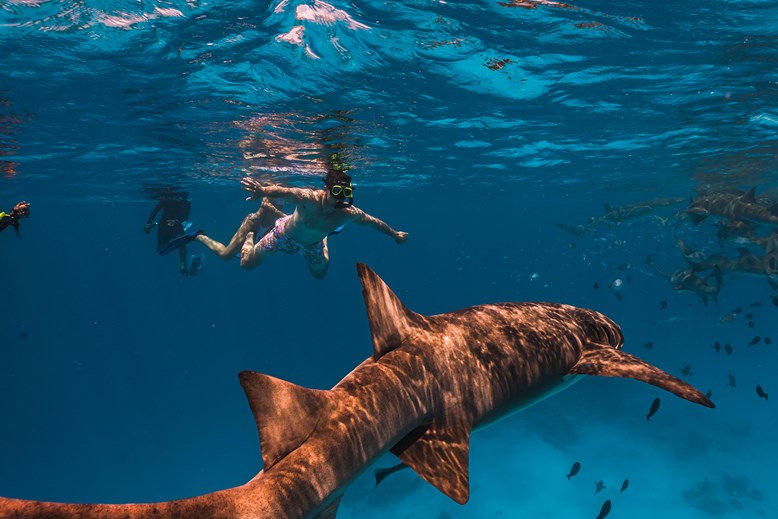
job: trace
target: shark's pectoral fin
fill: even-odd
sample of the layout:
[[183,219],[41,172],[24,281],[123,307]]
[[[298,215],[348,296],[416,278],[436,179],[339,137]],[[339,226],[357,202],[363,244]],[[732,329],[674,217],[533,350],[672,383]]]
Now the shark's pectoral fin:
[[377,361],[380,357],[402,345],[403,341],[410,337],[416,327],[423,327],[425,318],[407,308],[387,285],[374,271],[364,264],[358,262],[357,267],[358,273],[363,289],[363,296],[366,308],[373,341],[374,351],[373,359]]
[[464,423],[457,424],[441,420],[433,423],[425,429],[421,428],[412,432],[391,449],[391,452],[398,456],[403,463],[412,469],[428,482],[459,504],[468,502],[470,492],[469,483],[469,442],[471,426]]
[[258,429],[265,472],[290,452],[297,448],[314,430],[323,412],[329,405],[328,391],[308,389],[267,375],[249,371],[239,373],[240,382],[246,394]]
[[341,501],[342,495],[332,501],[312,517],[312,519],[336,519],[337,511]]
[[709,407],[716,407],[704,394],[689,384],[630,354],[611,347],[588,343],[579,360],[568,373],[598,376],[630,378],[642,381],[661,388],[689,401]]

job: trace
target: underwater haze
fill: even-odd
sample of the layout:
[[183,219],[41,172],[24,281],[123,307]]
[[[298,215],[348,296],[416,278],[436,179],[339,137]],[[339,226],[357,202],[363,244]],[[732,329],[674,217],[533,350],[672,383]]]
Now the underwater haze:
[[[236,375],[250,369],[311,388],[329,389],[373,351],[355,263],[364,262],[380,275],[411,310],[430,315],[498,301],[556,301],[601,311],[623,327],[625,350],[710,393],[716,409],[700,407],[649,385],[625,379],[589,377],[543,402],[471,436],[469,503],[459,506],[411,471],[400,471],[375,487],[372,470],[398,461],[388,453],[348,488],[338,518],[596,518],[606,498],[613,502],[609,517],[637,519],[778,518],[778,420],[772,396],[778,401],[778,281],[750,264],[769,265],[774,225],[762,222],[725,234],[737,219],[713,214],[697,224],[686,210],[691,201],[721,195],[778,216],[778,4],[765,0],[562,2],[543,0],[422,1],[258,0],[0,0],[0,212],[30,201],[30,216],[0,234],[0,496],[48,501],[121,503],[177,499],[244,484],[262,468],[256,425]],[[329,239],[331,263],[325,280],[313,279],[300,255],[276,254],[254,270],[241,269],[237,259],[222,261],[197,242],[187,245],[187,257],[203,255],[199,274],[181,276],[177,254],[158,255],[156,229],[143,233],[150,213],[165,192],[183,193],[191,203],[191,227],[226,242],[257,202],[247,200],[239,180],[247,175],[287,185],[318,187],[333,154],[349,166],[357,206],[410,236],[404,245],[356,224]],[[662,401],[657,413],[646,419],[655,397]],[[566,478],[576,461],[581,472]]]

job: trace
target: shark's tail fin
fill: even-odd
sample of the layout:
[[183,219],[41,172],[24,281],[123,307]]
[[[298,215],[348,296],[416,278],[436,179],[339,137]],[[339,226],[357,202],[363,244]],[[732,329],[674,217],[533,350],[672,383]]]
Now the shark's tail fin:
[[395,294],[377,274],[365,264],[357,263],[357,270],[363,289],[363,296],[373,340],[374,352],[373,359],[377,360],[382,356],[398,347],[413,334],[414,330],[424,326],[425,317],[408,309]]

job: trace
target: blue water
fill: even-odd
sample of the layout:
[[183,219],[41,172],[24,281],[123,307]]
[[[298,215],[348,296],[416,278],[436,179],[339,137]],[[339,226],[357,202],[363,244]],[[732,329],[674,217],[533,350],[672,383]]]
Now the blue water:
[[[521,7],[521,2],[383,2],[143,0],[137,2],[0,0],[0,211],[23,199],[32,204],[18,240],[11,228],[0,234],[0,496],[76,502],[138,502],[175,499],[242,484],[262,468],[256,429],[236,374],[249,368],[313,388],[330,388],[373,351],[354,263],[364,261],[381,275],[412,310],[431,314],[497,301],[554,301],[589,307],[607,314],[623,327],[627,350],[676,375],[712,392],[717,409],[704,409],[637,381],[589,378],[541,404],[472,436],[471,501],[459,507],[408,470],[374,488],[369,471],[349,488],[338,516],[348,518],[595,517],[605,499],[613,500],[612,518],[778,517],[776,415],[773,403],[756,396],[755,384],[776,392],[778,331],[773,293],[765,278],[726,275],[718,301],[707,306],[691,292],[675,292],[645,261],[648,257],[668,271],[684,267],[675,238],[711,252],[735,256],[735,245],[719,246],[713,221],[696,226],[677,214],[685,201],[618,224],[602,223],[578,237],[557,227],[604,215],[603,203],[620,206],[656,197],[694,197],[698,191],[756,187],[759,195],[778,189],[778,76],[778,8],[773,1],[582,2]],[[220,260],[195,243],[186,252],[206,254],[199,276],[180,276],[177,255],[157,256],[156,230],[144,235],[154,187],[168,186],[188,193],[194,225],[225,241],[256,202],[246,202],[238,180],[249,173],[292,185],[319,187],[324,157],[334,149],[349,157],[358,206],[411,236],[404,246],[367,228],[352,226],[330,240],[331,268],[323,282],[312,279],[300,257],[277,255],[252,272]],[[649,424],[644,417],[656,396],[663,404]],[[716,341],[734,345],[732,356],[710,349]],[[581,461],[582,473],[568,481],[565,477],[574,461]],[[755,335],[776,341],[747,346]],[[622,279],[621,300],[609,286]],[[732,323],[721,318],[741,306]],[[594,481],[608,485],[595,496]]]

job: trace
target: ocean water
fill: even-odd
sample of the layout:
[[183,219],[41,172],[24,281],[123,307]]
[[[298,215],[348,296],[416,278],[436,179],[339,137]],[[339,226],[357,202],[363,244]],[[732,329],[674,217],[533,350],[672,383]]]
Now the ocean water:
[[[0,0],[0,211],[24,199],[32,204],[18,239],[11,228],[0,234],[0,496],[66,502],[146,502],[181,498],[243,484],[262,468],[256,429],[236,374],[251,369],[312,388],[330,388],[373,351],[354,263],[370,264],[414,311],[432,314],[498,301],[555,301],[600,310],[622,326],[626,350],[711,393],[717,409],[699,407],[647,384],[622,379],[588,378],[552,398],[473,435],[470,460],[471,500],[460,507],[408,470],[375,487],[371,467],[348,489],[337,517],[427,519],[462,518],[595,517],[607,498],[614,518],[778,518],[778,443],[775,404],[756,395],[755,386],[778,393],[778,301],[766,278],[725,272],[717,302],[673,289],[654,266],[669,272],[687,265],[675,244],[678,237],[702,252],[736,257],[738,244],[719,244],[714,218],[695,226],[681,212],[698,192],[755,188],[758,195],[776,194],[778,156],[778,8],[773,1],[654,2],[414,1],[405,2],[165,0]],[[156,231],[142,232],[160,189],[187,193],[193,225],[224,241],[257,203],[246,201],[239,180],[247,174],[297,186],[319,186],[326,157],[335,151],[350,162],[357,206],[410,235],[404,246],[365,227],[352,226],[330,240],[331,268],[325,280],[314,280],[298,256],[276,255],[252,272],[190,244],[186,254],[204,254],[199,276],[180,276],[177,256],[156,254]],[[676,201],[638,216],[573,228],[605,215],[604,205],[625,206],[668,196]],[[647,422],[648,406],[659,396],[661,409]],[[578,476],[565,478],[575,460],[583,466]],[[711,347],[731,343],[732,354]],[[376,467],[397,462],[387,454]]]

